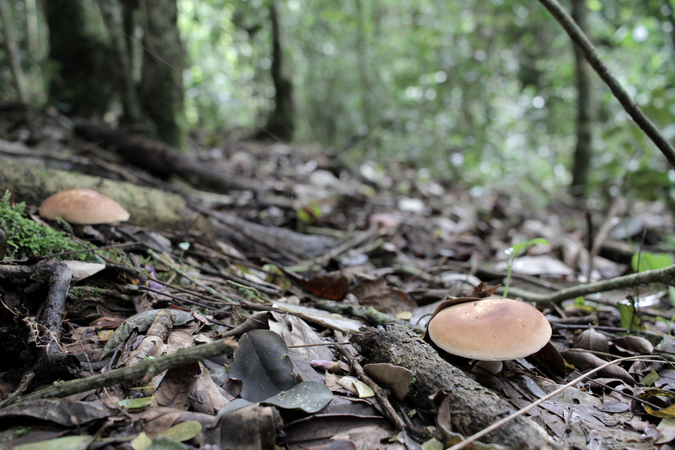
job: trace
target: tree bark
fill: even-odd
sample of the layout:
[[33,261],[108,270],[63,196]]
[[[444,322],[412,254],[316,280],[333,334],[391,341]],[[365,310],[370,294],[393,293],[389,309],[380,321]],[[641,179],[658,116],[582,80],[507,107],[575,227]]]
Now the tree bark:
[[266,257],[283,263],[296,262],[305,258],[318,256],[328,251],[336,245],[336,241],[328,237],[304,234],[282,228],[265,226],[244,220],[231,213],[214,211],[194,205],[189,205],[181,196],[156,189],[138,186],[131,183],[115,181],[53,169],[46,169],[38,164],[4,158],[0,171],[0,193],[11,188],[17,201],[38,206],[48,196],[59,191],[72,188],[90,188],[112,198],[121,204],[131,215],[129,223],[145,227],[173,231],[177,233],[190,230],[201,231],[211,238],[218,238],[234,245],[243,253],[251,257]]
[[264,128],[256,137],[260,139],[270,139],[285,141],[290,141],[293,137],[295,126],[295,108],[293,98],[293,86],[292,81],[286,76],[286,61],[283,53],[281,25],[280,27],[278,11],[275,0],[271,0],[269,8],[269,12],[272,29],[272,59],[271,74],[275,90],[275,107]]
[[143,42],[144,46],[142,76],[140,90],[141,102],[145,111],[155,125],[157,134],[166,143],[183,151],[185,150],[186,128],[184,109],[184,93],[182,73],[186,66],[186,56],[177,25],[177,0],[140,0],[144,34]]
[[115,69],[109,56],[109,49],[106,30],[100,16],[88,6],[76,1],[68,0],[50,0],[43,3],[45,15],[49,30],[49,43],[50,47],[49,58],[56,70],[49,83],[49,99],[59,110],[70,115],[88,117],[101,115],[107,111],[112,93]]
[[14,34],[12,18],[12,8],[7,0],[0,0],[0,17],[2,24],[3,38],[3,45],[13,78],[14,85],[17,95],[22,103],[28,103],[28,91],[26,79],[18,57],[18,51]]
[[[352,335],[352,341],[361,348],[361,352],[373,363],[388,363],[404,367],[412,371],[415,377],[408,397],[415,407],[422,409],[433,409],[433,404],[429,397],[442,389],[449,396],[452,407],[451,421],[453,430],[466,436],[471,435],[485,428],[502,417],[503,413],[512,409],[510,404],[467,376],[460,370],[441,358],[433,348],[405,326],[397,324],[389,324],[384,331],[374,329],[366,333]],[[495,443],[524,449],[561,448],[543,429],[528,418],[519,417],[485,436],[485,443]]]
[[111,57],[117,66],[115,83],[117,92],[119,93],[123,109],[123,114],[122,121],[128,123],[140,123],[142,120],[142,116],[140,104],[133,79],[128,49],[125,41],[127,40],[123,33],[124,25],[122,6],[117,0],[98,0],[99,6],[109,32],[111,43]]
[[[578,46],[574,45],[576,83],[577,89],[577,142],[574,154],[572,173],[573,178],[570,187],[570,194],[577,197],[584,197],[587,191],[592,155],[592,129],[594,113],[594,104],[592,84],[592,69]],[[588,10],[584,0],[572,0],[572,17],[584,33],[588,35],[588,26],[587,22]]]

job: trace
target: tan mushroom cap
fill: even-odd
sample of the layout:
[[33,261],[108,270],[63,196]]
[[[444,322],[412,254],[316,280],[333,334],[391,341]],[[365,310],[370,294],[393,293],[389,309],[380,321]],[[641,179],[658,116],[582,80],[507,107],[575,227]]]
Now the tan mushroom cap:
[[534,353],[543,348],[550,339],[552,332],[549,322],[536,308],[526,303],[509,299],[496,298],[473,301],[454,305],[442,310],[431,319],[428,328],[429,336],[436,345],[449,353],[471,359],[490,361],[502,361],[525,357]]
[[71,223],[80,224],[100,224],[125,221],[129,219],[130,215],[120,204],[108,197],[95,191],[88,189],[75,188],[59,192],[52,195],[45,200],[40,207],[39,214],[43,217],[49,219],[54,219],[61,218]]

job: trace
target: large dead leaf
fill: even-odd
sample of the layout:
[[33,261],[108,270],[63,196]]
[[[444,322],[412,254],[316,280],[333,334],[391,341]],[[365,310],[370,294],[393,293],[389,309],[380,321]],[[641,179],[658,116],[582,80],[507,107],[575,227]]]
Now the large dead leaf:
[[376,364],[368,364],[364,366],[364,372],[381,386],[392,391],[393,394],[399,401],[406,397],[409,391],[409,384],[414,378],[413,372],[403,367],[393,365],[386,363],[378,363]]
[[[295,316],[288,315],[284,316],[278,313],[270,313],[274,319],[269,321],[269,326],[271,330],[276,332],[281,336],[288,346],[315,344],[326,344],[312,328],[303,320]],[[330,360],[334,358],[334,353],[326,346],[319,345],[311,347],[302,347],[292,348],[289,350],[308,362],[312,360]]]
[[349,290],[349,281],[340,270],[315,277],[309,280],[299,279],[295,280],[304,288],[313,294],[326,299],[338,301],[342,300],[346,295]]
[[[574,351],[565,351],[560,352],[567,362],[573,365],[580,370],[586,370],[596,368],[606,363],[607,362],[590,353]],[[624,369],[616,365],[612,365],[601,370],[599,373],[607,377],[612,377],[617,378],[631,385],[635,385],[635,381],[631,375]]]
[[194,363],[189,365],[179,367],[169,370],[162,379],[155,393],[153,402],[151,406],[171,407],[178,410],[187,410],[189,406],[189,400],[188,396],[192,393],[197,382],[197,378],[201,373],[200,363]]
[[217,386],[212,379],[208,370],[205,366],[201,365],[202,373],[198,378],[193,390],[188,395],[192,410],[207,414],[215,414],[234,399],[222,389]]
[[[0,410],[0,418],[7,418],[11,417],[18,418],[33,418],[53,422],[65,426],[73,426],[108,417],[115,414],[115,411],[110,409],[99,401],[92,401],[84,402],[65,399],[44,399],[40,400],[33,400],[6,407]],[[75,418],[76,422],[71,419]]]
[[262,401],[292,387],[297,383],[292,371],[293,364],[289,356],[289,351],[281,336],[271,330],[254,330],[243,335],[239,341],[239,346],[235,352],[234,357],[235,361],[231,366],[231,377],[242,380],[244,384],[241,396],[246,399],[253,402]]
[[597,352],[608,353],[609,343],[607,336],[597,331],[591,327],[579,334],[574,343],[574,347]]
[[252,450],[274,450],[276,438],[276,424],[279,420],[274,408],[261,406],[257,404],[253,404],[222,415],[216,426],[205,432],[205,443],[218,446],[223,449]]
[[309,381],[307,382],[302,382],[294,386],[290,389],[267,399],[263,403],[286,409],[300,409],[308,413],[314,413],[324,408],[333,398],[332,391],[322,383]]
[[376,280],[364,280],[350,292],[358,298],[360,305],[372,306],[378,310],[385,313],[394,315],[404,311],[410,311],[417,306],[405,292],[387,285],[385,279],[378,279]]

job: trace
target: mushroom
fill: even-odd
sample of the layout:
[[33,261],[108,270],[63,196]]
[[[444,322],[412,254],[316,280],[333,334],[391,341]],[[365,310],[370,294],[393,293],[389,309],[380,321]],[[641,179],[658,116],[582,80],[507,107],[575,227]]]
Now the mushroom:
[[124,221],[128,220],[130,215],[119,203],[104,195],[89,189],[76,188],[63,191],[53,194],[44,201],[40,207],[39,214],[46,219],[54,219],[61,218],[73,224],[99,224]]
[[428,334],[432,341],[440,348],[451,354],[482,361],[502,361],[525,357],[537,352],[547,344],[552,334],[551,326],[545,317],[535,307],[523,302],[502,298],[491,298],[487,299],[479,299],[450,306],[435,314],[428,325]]

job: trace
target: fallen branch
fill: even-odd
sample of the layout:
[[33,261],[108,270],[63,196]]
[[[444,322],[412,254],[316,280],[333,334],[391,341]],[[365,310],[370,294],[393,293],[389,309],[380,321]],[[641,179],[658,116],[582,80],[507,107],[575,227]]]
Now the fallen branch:
[[[583,284],[563,289],[559,291],[549,294],[542,294],[529,292],[519,289],[511,288],[510,293],[514,297],[519,297],[524,300],[541,304],[558,303],[565,300],[600,292],[637,286],[641,284],[658,283],[662,283],[671,286],[675,286],[675,265],[671,265],[663,269],[651,270],[605,280],[593,283]],[[500,293],[503,292],[501,288],[496,292]]]
[[[500,398],[491,391],[465,375],[464,372],[442,359],[432,347],[409,329],[399,324],[390,324],[383,330],[373,329],[363,333],[352,335],[351,341],[360,347],[361,353],[374,363],[388,363],[404,367],[413,372],[415,379],[410,385],[410,394],[405,398],[420,410],[430,410],[434,407],[429,397],[441,390],[447,393],[452,408],[451,421],[453,430],[464,435],[470,435],[482,430],[498,420],[512,407],[507,401]],[[538,425],[528,418],[519,417],[513,421],[487,435],[485,441],[521,449],[562,448]]]
[[238,346],[235,340],[231,338],[226,338],[211,343],[186,349],[181,349],[174,353],[154,359],[149,359],[135,365],[112,370],[108,372],[82,379],[77,379],[66,381],[56,381],[52,385],[23,396],[0,402],[0,408],[16,403],[43,398],[60,398],[94,389],[98,389],[127,381],[137,381],[144,378],[150,378],[164,371],[196,362],[234,351]]

